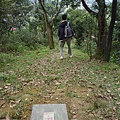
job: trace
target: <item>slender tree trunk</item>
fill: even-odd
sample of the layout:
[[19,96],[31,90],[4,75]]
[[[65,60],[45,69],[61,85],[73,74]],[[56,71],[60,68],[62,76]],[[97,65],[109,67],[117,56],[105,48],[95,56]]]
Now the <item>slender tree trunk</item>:
[[96,0],[96,1],[98,5],[98,11],[99,9],[98,13],[96,13],[93,11],[87,6],[85,1],[83,0],[81,0],[83,4],[83,5],[88,12],[93,15],[95,15],[98,20],[98,38],[97,45],[97,49],[96,53],[95,58],[99,59],[103,59],[105,55],[106,49],[106,43],[107,33],[106,35],[107,31],[106,16],[106,9],[105,0]]
[[49,22],[48,24],[47,22],[47,35],[49,44],[49,48],[52,49],[54,49],[54,45],[53,36],[52,27]]
[[54,21],[50,22],[49,23],[47,11],[46,10],[44,4],[45,1],[43,0],[39,0],[39,4],[40,3],[43,10],[45,22],[46,28],[48,39],[49,47],[50,49],[54,49],[54,43],[53,38],[52,25],[53,25],[52,22]]
[[46,38],[46,24],[44,14],[43,16],[44,24],[42,30],[43,28],[43,37]]
[[107,31],[108,28],[106,20],[106,9],[105,0],[96,0],[96,1],[98,5],[99,11],[100,12],[96,13],[89,8],[86,4],[84,0],[81,0],[83,4],[83,5],[87,11],[91,14],[96,15],[96,16],[98,20],[98,28],[99,28],[98,32],[98,36],[97,49],[95,57],[99,59],[101,59],[105,61],[109,62],[110,58],[110,53],[112,45],[112,40],[113,30],[115,22],[116,14],[117,4],[117,0],[113,0],[112,7],[112,13],[111,20],[109,28],[109,31]]
[[112,44],[112,38],[114,26],[116,17],[117,1],[118,0],[113,0],[112,7],[112,13],[111,20],[109,28],[108,36],[107,47],[106,52],[105,61],[109,62],[110,60],[110,55]]

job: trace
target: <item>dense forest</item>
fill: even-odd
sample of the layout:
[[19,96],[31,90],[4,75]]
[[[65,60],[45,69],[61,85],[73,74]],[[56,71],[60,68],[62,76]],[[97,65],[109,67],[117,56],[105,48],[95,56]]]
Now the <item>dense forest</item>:
[[[12,0],[0,0],[0,120],[4,119],[9,120],[15,119],[18,120],[29,120],[31,115],[33,104],[67,104],[68,120],[120,120],[120,46],[120,1],[114,0],[107,2],[104,0],[94,0],[90,6],[85,0]],[[64,48],[65,59],[61,60],[59,58],[59,48],[58,27],[61,21],[61,18],[64,13],[67,14],[68,20],[71,24],[75,32],[72,42],[73,57],[69,58],[66,54],[66,45]]]

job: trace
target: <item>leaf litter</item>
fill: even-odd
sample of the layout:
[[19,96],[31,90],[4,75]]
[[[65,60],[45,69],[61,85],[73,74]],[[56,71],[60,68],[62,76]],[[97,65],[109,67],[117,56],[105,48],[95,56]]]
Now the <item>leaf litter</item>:
[[[29,120],[32,110],[32,106],[35,104],[58,104],[63,103],[67,105],[67,108],[69,120],[96,120],[94,119],[101,120],[101,119],[108,120],[118,120],[119,114],[118,116],[117,111],[120,107],[119,94],[120,96],[119,79],[119,73],[118,76],[116,69],[112,70],[100,70],[103,63],[98,65],[98,63],[94,61],[88,62],[86,58],[86,60],[80,59],[77,54],[71,59],[66,57],[63,61],[59,60],[59,55],[55,52],[50,54],[45,57],[35,60],[34,59],[34,63],[30,63],[29,60],[25,60],[26,64],[24,62],[24,68],[20,68],[16,67],[16,69],[11,69],[7,71],[7,74],[17,74],[14,82],[4,84],[4,86],[0,86],[1,93],[0,96],[0,119],[5,119],[7,120],[12,119],[25,120]],[[114,92],[110,89],[112,84],[108,82],[111,81],[115,78],[116,79],[116,83],[119,87],[115,90],[119,92],[117,97]],[[114,76],[110,76],[111,73],[116,73]],[[106,75],[103,74],[106,73]],[[38,55],[41,53],[37,54]]]

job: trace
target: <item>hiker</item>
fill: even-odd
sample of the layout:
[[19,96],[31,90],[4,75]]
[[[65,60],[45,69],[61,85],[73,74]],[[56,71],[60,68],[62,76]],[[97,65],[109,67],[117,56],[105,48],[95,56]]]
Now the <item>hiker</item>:
[[66,37],[65,34],[65,28],[68,23],[70,27],[71,30],[72,28],[71,24],[67,21],[67,16],[68,15],[64,14],[62,16],[62,21],[59,25],[58,29],[58,33],[60,44],[60,59],[63,59],[63,48],[65,44],[66,41],[68,47],[68,51],[69,57],[73,57],[72,56],[71,43],[72,37],[74,34],[73,29],[72,31],[72,35],[70,37]]

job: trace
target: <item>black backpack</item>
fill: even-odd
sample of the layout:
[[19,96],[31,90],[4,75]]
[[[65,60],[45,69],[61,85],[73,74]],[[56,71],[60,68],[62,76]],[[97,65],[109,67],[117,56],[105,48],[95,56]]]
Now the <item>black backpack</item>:
[[73,31],[69,24],[69,22],[67,22],[67,26],[66,24],[64,32],[65,34],[65,38],[68,38],[73,36]]

